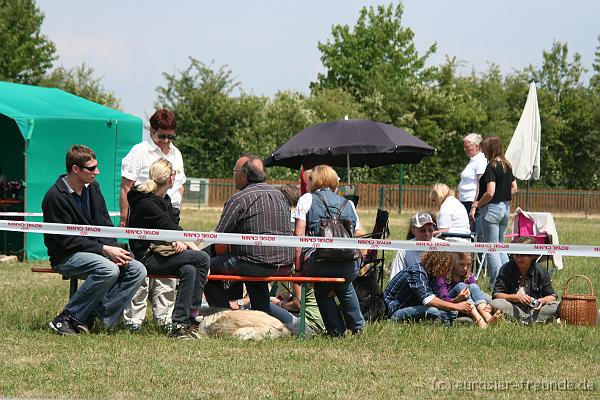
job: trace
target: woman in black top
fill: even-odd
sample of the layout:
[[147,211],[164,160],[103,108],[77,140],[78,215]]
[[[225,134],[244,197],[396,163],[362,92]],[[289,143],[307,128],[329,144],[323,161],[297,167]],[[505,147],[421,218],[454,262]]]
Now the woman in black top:
[[[154,242],[154,244],[173,245],[174,255],[164,256],[149,250],[150,241],[130,239],[130,246],[136,258],[144,263],[149,274],[166,275],[176,275],[180,280],[172,318],[173,323],[172,336],[180,338],[194,338],[198,336],[194,328],[195,322],[191,317],[192,310],[201,307],[203,289],[208,275],[210,259],[206,253],[198,250],[197,246],[193,243],[176,241],[171,243],[167,242]],[[178,224],[167,191],[173,186],[175,174],[171,163],[164,159],[160,159],[151,164],[149,171],[149,180],[135,188],[128,193],[128,199],[130,207],[129,226],[136,228],[176,230],[182,230]]]
[[[517,190],[517,186],[510,163],[506,160],[500,137],[492,136],[484,139],[481,143],[482,151],[489,163],[479,181],[477,197],[470,211],[470,215],[474,215],[479,208],[479,222],[478,231],[479,241],[490,243],[503,243],[505,233],[509,220],[510,209],[509,204],[512,196]],[[490,288],[493,288],[500,267],[508,261],[507,253],[499,253],[493,252],[487,254],[488,266],[490,274]]]

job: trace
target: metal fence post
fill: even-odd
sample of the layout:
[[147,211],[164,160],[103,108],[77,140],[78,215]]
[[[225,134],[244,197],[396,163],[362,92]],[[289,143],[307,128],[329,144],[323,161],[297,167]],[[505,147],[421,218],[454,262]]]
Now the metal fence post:
[[379,192],[380,190],[379,208],[383,210],[384,208],[385,210],[385,187],[381,186]]

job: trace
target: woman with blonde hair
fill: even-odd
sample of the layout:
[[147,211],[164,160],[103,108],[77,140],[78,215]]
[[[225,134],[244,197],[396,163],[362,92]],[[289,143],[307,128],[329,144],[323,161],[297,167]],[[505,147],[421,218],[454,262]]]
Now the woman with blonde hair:
[[[135,257],[145,265],[149,274],[162,275],[176,275],[180,280],[172,318],[173,324],[171,336],[184,339],[189,338],[196,338],[198,334],[194,328],[196,324],[193,318],[193,312],[201,307],[204,285],[208,277],[210,259],[207,253],[198,250],[197,246],[193,243],[177,241],[171,243],[160,241],[151,241],[130,239],[130,245]],[[129,226],[135,228],[175,230],[183,230],[178,224],[167,191],[173,186],[175,179],[175,172],[171,163],[163,158],[151,163],[149,170],[149,180],[136,187],[127,194],[130,208],[129,219]]]
[[[365,322],[352,281],[357,277],[361,262],[359,258],[340,261],[317,260],[317,252],[312,248],[305,251],[297,247],[295,270],[306,276],[344,277],[346,282],[333,284],[323,283],[314,283],[316,300],[328,334],[332,336],[344,336],[346,329],[358,334],[363,329]],[[338,175],[330,166],[320,165],[314,167],[309,177],[309,193],[304,194],[298,201],[294,234],[298,236],[319,236],[319,227],[321,219],[329,219],[333,215],[350,221],[352,231],[358,229],[358,218],[353,203],[335,193],[339,183]],[[330,289],[338,299],[341,310],[341,315],[334,298],[330,294]]]
[[[464,207],[454,196],[454,192],[445,184],[441,183],[436,183],[432,188],[430,194],[430,198],[435,205],[440,208],[437,217],[437,229],[432,235],[437,236],[444,232],[462,234],[470,234],[471,231],[467,212]],[[448,240],[465,241],[470,241],[466,238],[449,237]]]

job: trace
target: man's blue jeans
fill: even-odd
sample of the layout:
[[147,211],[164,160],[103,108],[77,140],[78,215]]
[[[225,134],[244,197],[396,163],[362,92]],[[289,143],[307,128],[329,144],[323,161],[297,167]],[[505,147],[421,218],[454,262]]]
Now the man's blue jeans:
[[450,324],[456,317],[458,313],[442,310],[434,307],[430,307],[423,305],[417,305],[415,306],[410,306],[399,309],[393,313],[390,319],[397,322],[408,321],[419,321],[425,319],[436,319],[442,321],[443,323]]
[[[481,241],[488,243],[503,243],[505,234],[509,220],[509,202],[501,202],[499,203],[490,203],[482,207],[480,217],[481,225],[481,229],[483,237]],[[489,269],[490,277],[490,287],[493,291],[495,281],[501,266],[509,261],[506,253],[501,253],[491,252],[486,255],[487,264]]]
[[121,268],[108,259],[98,254],[85,252],[76,252],[60,264],[53,266],[55,270],[67,278],[76,278],[85,280],[81,286],[65,306],[63,313],[81,323],[86,323],[92,317],[96,316],[102,319],[106,326],[114,326],[146,276],[146,270],[142,263],[135,260],[130,261],[128,266]]

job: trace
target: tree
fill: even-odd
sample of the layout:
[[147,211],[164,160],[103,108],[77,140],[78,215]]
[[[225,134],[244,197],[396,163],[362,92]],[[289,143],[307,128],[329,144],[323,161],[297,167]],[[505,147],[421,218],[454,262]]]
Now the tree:
[[581,86],[580,77],[586,71],[581,62],[581,55],[578,53],[574,53],[572,62],[568,60],[568,45],[559,41],[554,41],[550,51],[543,51],[543,64],[540,70],[536,70],[531,67],[535,81],[540,83],[541,87],[549,91],[559,97],[565,93],[565,91]]
[[217,177],[230,177],[232,167],[242,151],[237,135],[244,125],[243,115],[240,111],[239,101],[230,96],[240,85],[232,79],[230,70],[223,66],[215,70],[190,56],[190,65],[184,70],[174,74],[162,73],[167,82],[165,86],[157,88],[158,95],[157,106],[171,109],[177,118],[178,147],[184,155],[186,162],[186,168],[188,176]]
[[394,9],[392,3],[386,7],[381,5],[375,9],[371,7],[362,9],[356,24],[352,29],[346,25],[337,25],[332,28],[333,39],[324,43],[319,42],[318,46],[326,73],[318,75],[318,81],[311,84],[311,89],[327,88],[331,89],[340,88],[354,96],[358,101],[370,95],[377,89],[381,94],[386,92],[385,88],[396,86],[415,76],[423,77],[431,70],[424,68],[427,57],[437,49],[435,44],[430,47],[424,56],[420,57],[413,43],[414,33],[408,28],[401,27],[403,7],[400,2]]
[[94,77],[94,69],[85,65],[85,63],[80,66],[74,68],[68,69],[62,66],[55,69],[49,74],[44,77],[39,84],[41,86],[58,88],[69,92],[73,94],[112,108],[120,109],[120,99],[116,97],[114,93],[105,89],[101,83],[101,78]]
[[29,84],[37,84],[43,77],[47,70],[51,68],[54,60],[56,59],[54,43],[39,31],[44,18],[43,13],[37,8],[34,0],[0,0],[0,80]]
[[590,86],[594,91],[600,92],[600,35],[598,34],[597,39],[599,43],[597,47],[596,46],[595,57],[592,66],[594,73],[590,80]]

